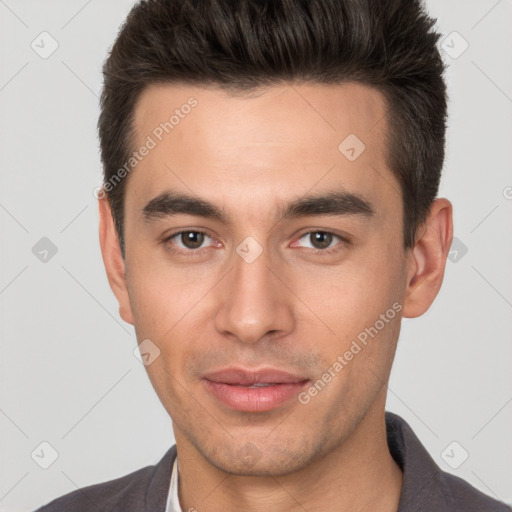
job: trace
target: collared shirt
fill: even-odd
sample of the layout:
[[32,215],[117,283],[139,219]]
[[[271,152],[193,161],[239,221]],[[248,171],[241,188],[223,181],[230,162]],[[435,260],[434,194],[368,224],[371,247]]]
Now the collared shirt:
[[[459,477],[445,472],[440,469],[416,436],[409,425],[400,417],[392,413],[386,412],[387,443],[392,456],[402,470],[403,476],[398,512],[512,512],[510,507],[484,494]],[[120,478],[80,489],[63,496],[40,508],[35,512],[89,512],[94,509],[103,512],[182,512],[178,496],[178,474],[177,450],[174,444],[156,465],[146,467]]]
[[166,506],[165,512],[182,512],[182,509],[180,505],[178,494],[178,478],[179,474],[178,469],[178,461],[177,456],[174,461],[172,471],[169,491]]

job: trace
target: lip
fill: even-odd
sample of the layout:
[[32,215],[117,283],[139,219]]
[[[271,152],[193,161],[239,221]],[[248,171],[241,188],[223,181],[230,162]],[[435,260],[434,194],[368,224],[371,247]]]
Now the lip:
[[[202,379],[206,389],[210,393],[217,399],[232,409],[249,412],[262,412],[276,409],[292,399],[296,398],[301,391],[308,383],[310,379],[281,370],[273,368],[263,368],[256,370],[251,370],[240,368],[228,368],[205,374]],[[262,387],[249,387],[247,386],[262,384]]]

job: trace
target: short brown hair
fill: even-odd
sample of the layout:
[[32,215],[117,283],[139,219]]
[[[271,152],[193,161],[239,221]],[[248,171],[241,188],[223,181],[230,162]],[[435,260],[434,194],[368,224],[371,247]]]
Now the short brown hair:
[[[443,61],[437,47],[439,35],[433,28],[435,20],[428,16],[419,0],[141,0],[130,11],[103,66],[104,81],[98,125],[105,185],[129,159],[133,148],[133,117],[136,103],[142,91],[150,84],[180,82],[195,85],[216,85],[232,91],[245,91],[285,81],[337,84],[352,81],[372,86],[382,92],[388,104],[387,163],[401,185],[404,210],[404,248],[414,246],[417,227],[425,221],[431,204],[437,194],[444,158],[447,103]],[[124,199],[127,177],[107,191],[123,255],[125,251],[123,231]]]

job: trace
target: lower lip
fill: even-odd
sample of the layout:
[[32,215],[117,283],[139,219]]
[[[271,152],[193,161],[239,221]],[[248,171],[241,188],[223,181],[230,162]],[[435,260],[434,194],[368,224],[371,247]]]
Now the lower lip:
[[298,395],[307,385],[308,381],[304,381],[296,383],[286,383],[263,387],[250,387],[231,385],[212,381],[204,379],[203,381],[208,391],[225,404],[231,408],[242,411],[251,412],[262,412],[274,409],[284,404],[292,399],[296,399]]

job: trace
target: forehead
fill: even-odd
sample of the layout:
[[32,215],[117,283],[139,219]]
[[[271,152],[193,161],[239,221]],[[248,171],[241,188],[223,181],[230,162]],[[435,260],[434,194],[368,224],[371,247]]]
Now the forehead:
[[133,199],[140,202],[155,197],[167,188],[178,189],[210,199],[229,198],[233,201],[241,192],[244,204],[255,207],[265,200],[283,200],[287,197],[303,194],[318,185],[323,189],[346,187],[349,191],[375,197],[376,201],[396,200],[398,185],[385,163],[386,103],[382,94],[375,89],[356,83],[347,83],[340,85],[296,84],[276,85],[252,92],[234,94],[215,87],[201,87],[179,84],[161,84],[149,86],[140,97],[134,112],[135,151],[147,143],[152,147],[132,171],[128,186],[134,195]]

